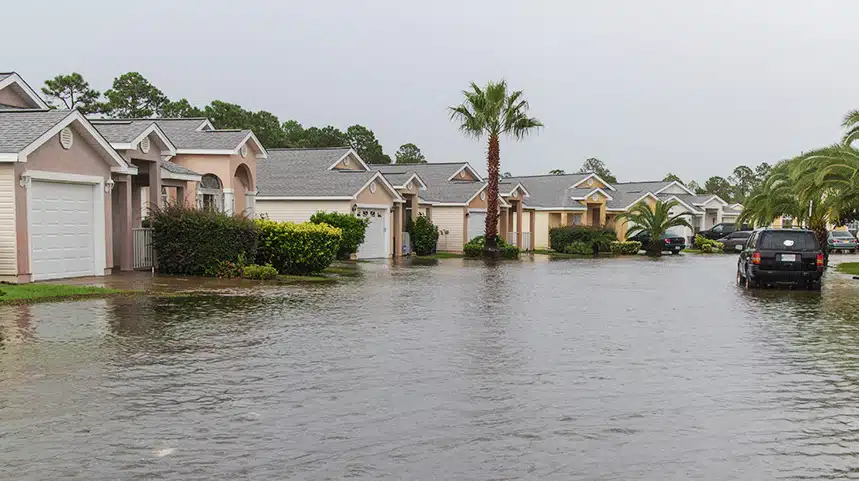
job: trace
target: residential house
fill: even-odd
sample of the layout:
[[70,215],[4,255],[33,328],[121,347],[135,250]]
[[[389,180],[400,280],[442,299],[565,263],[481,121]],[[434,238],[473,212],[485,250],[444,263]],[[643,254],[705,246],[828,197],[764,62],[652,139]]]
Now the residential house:
[[286,149],[269,149],[267,158],[258,162],[258,193],[256,204],[258,214],[278,221],[307,222],[314,213],[322,211],[352,214],[370,221],[363,243],[356,254],[359,259],[390,257],[401,252],[396,246],[402,246],[402,234],[405,198],[399,192],[416,192],[425,186],[418,176],[399,179],[397,189],[379,171],[371,169],[353,149],[343,147],[338,148]]

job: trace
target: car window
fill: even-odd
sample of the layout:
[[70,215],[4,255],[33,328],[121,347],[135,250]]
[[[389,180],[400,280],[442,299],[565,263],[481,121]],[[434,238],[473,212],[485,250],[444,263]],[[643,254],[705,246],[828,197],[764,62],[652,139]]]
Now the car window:
[[723,232],[723,226],[721,225],[717,225],[712,228],[712,232],[715,233],[719,234]]
[[761,234],[760,249],[773,250],[812,250],[818,248],[816,240],[813,234],[809,232],[792,232],[766,231]]
[[760,233],[756,232],[752,232],[752,234],[746,244],[747,249],[748,248],[754,248],[756,245],[757,239]]
[[853,237],[851,233],[846,231],[834,231],[830,233],[833,237],[844,238],[852,239]]
[[751,232],[747,232],[738,231],[740,232],[735,232],[729,235],[729,239],[745,239],[751,236]]

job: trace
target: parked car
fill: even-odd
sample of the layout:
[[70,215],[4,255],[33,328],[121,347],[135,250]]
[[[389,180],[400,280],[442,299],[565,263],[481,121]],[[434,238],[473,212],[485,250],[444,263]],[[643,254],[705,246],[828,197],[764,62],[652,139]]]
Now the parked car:
[[753,231],[736,231],[726,236],[718,239],[718,242],[723,243],[725,252],[734,251],[732,250],[740,251],[746,244]]
[[736,231],[750,231],[752,230],[748,224],[743,224],[738,227],[735,223],[719,223],[710,228],[710,229],[699,232],[699,234],[709,239],[716,240],[727,236]]
[[859,248],[859,243],[855,237],[848,231],[830,231],[828,235],[828,247],[831,253],[839,250],[844,251],[849,251],[855,254]]
[[[664,244],[663,252],[670,252],[673,254],[677,254],[686,248],[686,241],[685,237],[668,233],[661,235],[660,239]],[[637,241],[642,243],[642,248],[646,249],[650,242],[650,234],[645,232],[639,232],[628,238],[629,241]]]
[[823,252],[813,232],[805,229],[774,229],[766,228],[753,231],[739,257],[737,271],[737,284],[749,288],[772,284],[790,284],[803,286],[812,289],[820,289],[824,263]]

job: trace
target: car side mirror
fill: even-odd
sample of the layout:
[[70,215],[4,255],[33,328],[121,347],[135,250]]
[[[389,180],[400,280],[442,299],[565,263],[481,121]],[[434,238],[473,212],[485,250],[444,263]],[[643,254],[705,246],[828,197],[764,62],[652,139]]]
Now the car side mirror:
[[744,246],[739,244],[737,245],[735,245],[735,250],[739,252],[742,252],[744,248]]

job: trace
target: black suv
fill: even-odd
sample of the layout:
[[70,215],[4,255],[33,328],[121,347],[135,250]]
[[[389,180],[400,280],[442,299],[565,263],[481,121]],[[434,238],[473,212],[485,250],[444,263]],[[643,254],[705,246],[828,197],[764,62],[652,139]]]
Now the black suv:
[[[685,237],[664,233],[660,238],[660,242],[663,246],[662,251],[666,251],[676,255],[686,248],[686,241]],[[637,241],[642,243],[642,248],[646,249],[650,242],[650,234],[644,231],[640,231],[626,240],[631,241]]]
[[737,283],[748,288],[771,284],[788,284],[799,285],[812,289],[819,289],[824,265],[824,257],[821,247],[812,231],[801,229],[766,229],[754,230],[739,257],[737,273]]
[[710,228],[710,229],[699,232],[699,234],[708,239],[717,240],[727,236],[737,231],[748,231],[752,229],[746,224],[744,224],[738,227],[735,223],[719,223]]

